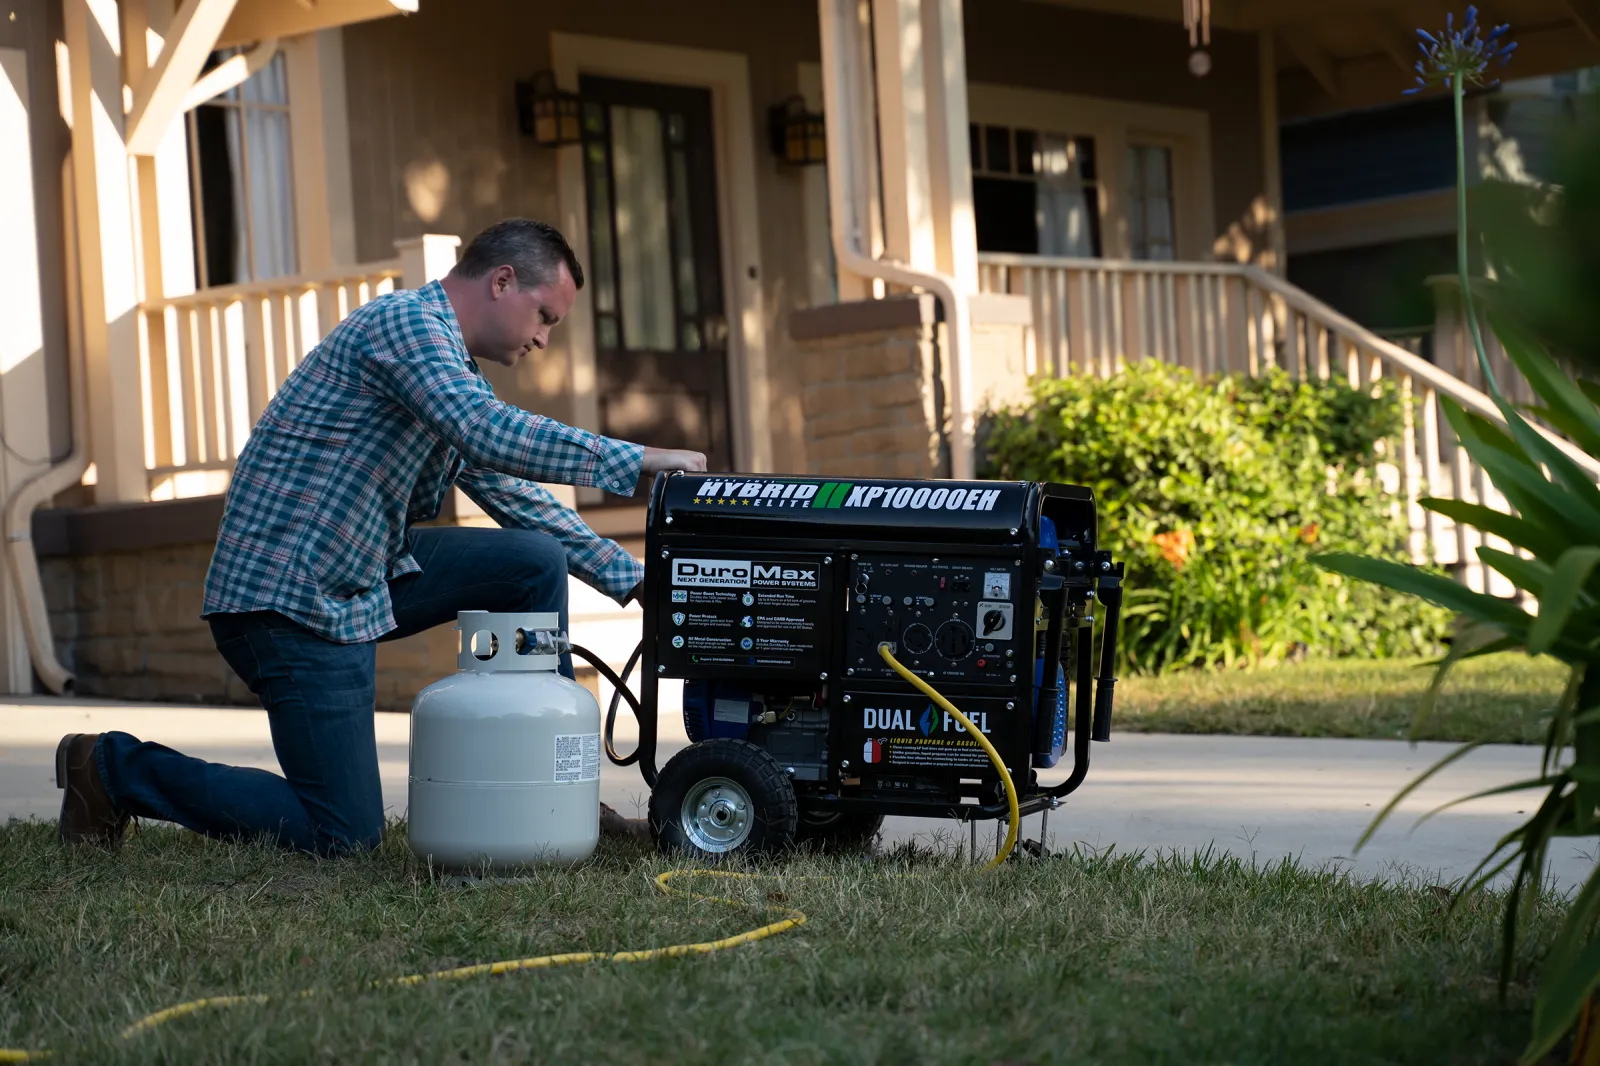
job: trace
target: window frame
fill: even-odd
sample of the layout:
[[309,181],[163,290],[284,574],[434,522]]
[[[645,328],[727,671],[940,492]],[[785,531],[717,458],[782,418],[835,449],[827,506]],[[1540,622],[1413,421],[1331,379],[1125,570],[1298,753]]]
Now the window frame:
[[[290,207],[289,228],[295,243],[295,263],[287,274],[274,276],[293,276],[299,271],[302,254],[300,247],[298,193],[295,180],[295,142],[293,112],[294,100],[288,56],[280,50],[250,78],[259,77],[279,63],[286,101],[280,104],[243,100],[244,82],[189,109],[184,116],[185,148],[190,186],[189,194],[193,232],[195,281],[197,290],[220,287],[211,283],[197,125],[199,111],[209,107],[231,109],[240,115],[240,175],[246,208],[242,221],[247,276],[223,284],[248,284],[271,279],[255,277],[255,227],[248,206],[251,200],[251,167],[249,137],[245,134],[252,113],[275,113],[284,115],[290,126],[287,167],[291,178],[288,187]],[[240,47],[215,51],[206,63],[209,69],[244,51]]]

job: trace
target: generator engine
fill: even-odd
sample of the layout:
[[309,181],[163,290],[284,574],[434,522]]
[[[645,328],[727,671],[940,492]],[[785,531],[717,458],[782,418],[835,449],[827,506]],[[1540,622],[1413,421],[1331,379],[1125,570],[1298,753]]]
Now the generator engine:
[[[1052,483],[927,481],[676,474],[656,478],[648,522],[638,761],[651,790],[650,825],[663,847],[705,857],[776,850],[799,840],[845,846],[869,840],[888,814],[982,819],[1009,812],[998,769],[961,724],[900,677],[880,653],[880,646],[958,707],[995,747],[1014,783],[1023,815],[1054,806],[1085,779],[1091,740],[1109,740],[1122,567],[1096,546],[1096,505],[1089,489]],[[656,771],[654,711],[661,679],[682,679],[684,724],[691,744]],[[1046,788],[1039,778],[1065,757],[1070,732],[1073,766],[1066,780]],[[1096,599],[1102,604],[1099,677],[1092,678]]]

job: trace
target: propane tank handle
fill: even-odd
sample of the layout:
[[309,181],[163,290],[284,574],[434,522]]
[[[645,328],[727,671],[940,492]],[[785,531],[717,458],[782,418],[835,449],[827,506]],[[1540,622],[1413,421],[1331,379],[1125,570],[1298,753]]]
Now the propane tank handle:
[[570,650],[570,640],[560,630],[560,615],[554,612],[491,612],[471,610],[458,612],[456,628],[461,633],[458,661],[459,669],[478,672],[521,671],[553,671],[559,667],[559,656]]

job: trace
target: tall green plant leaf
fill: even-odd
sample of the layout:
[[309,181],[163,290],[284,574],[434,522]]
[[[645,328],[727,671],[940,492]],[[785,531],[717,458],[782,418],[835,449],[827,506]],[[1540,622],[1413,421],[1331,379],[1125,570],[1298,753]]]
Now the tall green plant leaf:
[[1413,594],[1469,617],[1499,625],[1509,635],[1517,635],[1525,632],[1531,618],[1518,607],[1499,598],[1475,592],[1448,578],[1416,569],[1412,566],[1345,553],[1325,553],[1312,557],[1316,565],[1349,576]]
[[1560,529],[1538,524],[1522,517],[1467,501],[1456,499],[1426,497],[1417,501],[1424,508],[1503,539],[1514,546],[1528,551],[1545,562],[1552,562],[1571,545]]
[[1474,741],[1460,746],[1454,751],[1437,761],[1429,768],[1415,778],[1393,797],[1375,816],[1356,844],[1354,850],[1359,852],[1399,805],[1410,795],[1435,775],[1483,745],[1483,741]]
[[1571,616],[1574,608],[1584,595],[1584,590],[1596,565],[1600,563],[1600,547],[1585,546],[1573,548],[1564,553],[1557,562],[1540,598],[1539,614],[1529,632],[1527,647],[1531,654],[1546,653],[1555,643]]
[[1477,549],[1480,560],[1509,579],[1520,589],[1534,596],[1541,596],[1551,577],[1553,568],[1537,560],[1526,559],[1486,546],[1482,546]]
[[1547,962],[1535,1003],[1531,1038],[1520,1061],[1526,1064],[1536,1062],[1548,1053],[1574,1025],[1585,1002],[1600,989],[1600,940],[1590,940],[1573,958],[1558,966]]
[[1551,410],[1563,416],[1563,427],[1576,444],[1591,455],[1600,454],[1600,411],[1596,407],[1597,402],[1566,374],[1537,341],[1509,316],[1491,313],[1489,317],[1495,333],[1508,356]]

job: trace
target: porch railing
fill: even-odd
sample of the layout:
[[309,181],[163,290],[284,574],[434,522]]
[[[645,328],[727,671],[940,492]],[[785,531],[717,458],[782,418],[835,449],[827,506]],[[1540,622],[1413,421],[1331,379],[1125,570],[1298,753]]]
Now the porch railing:
[[317,276],[299,275],[254,283],[207,288],[192,294],[147,302],[138,310],[146,404],[145,452],[152,499],[210,494],[225,489],[228,475],[258,417],[286,377],[334,325],[356,308],[400,284],[404,267],[398,258]]
[[[1462,378],[1380,336],[1280,278],[1258,268],[1236,263],[1123,261],[988,255],[979,257],[982,291],[1026,295],[1033,305],[1028,369],[1035,374],[1093,373],[1104,377],[1134,359],[1155,358],[1205,373],[1232,372],[1256,375],[1277,366],[1299,379],[1341,377],[1359,389],[1385,378],[1394,382],[1402,402],[1403,426],[1397,453],[1384,456],[1378,473],[1405,511],[1412,559],[1452,567],[1471,588],[1509,596],[1514,587],[1477,560],[1480,544],[1511,551],[1503,540],[1421,508],[1419,500],[1427,496],[1462,499],[1505,511],[1510,509],[1484,472],[1457,443],[1439,406],[1442,396],[1495,421],[1501,416],[1488,396]],[[1526,393],[1502,352],[1496,351],[1497,374],[1515,401]],[[1573,458],[1600,479],[1600,464],[1560,441]],[[1452,366],[1459,362],[1458,345],[1450,350]]]

